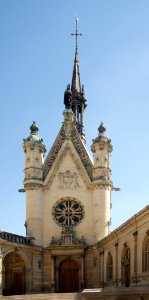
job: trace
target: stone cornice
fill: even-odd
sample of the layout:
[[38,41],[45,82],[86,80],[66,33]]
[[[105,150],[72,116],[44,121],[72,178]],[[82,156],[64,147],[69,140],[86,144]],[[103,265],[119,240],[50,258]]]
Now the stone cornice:
[[57,250],[65,251],[70,250],[77,250],[87,248],[82,244],[78,245],[77,243],[77,245],[73,245],[69,246],[70,245],[63,245],[65,246],[61,245],[52,245],[47,248],[50,250],[54,250],[52,251]]
[[103,176],[102,178],[100,177],[96,178],[95,177],[92,181],[92,185],[94,189],[99,189],[97,188],[101,189],[104,188],[111,189],[112,191],[113,185],[112,181],[109,180],[104,178]]
[[71,255],[78,255],[76,254],[80,255],[84,254],[84,251],[85,247],[81,246],[83,247],[79,246],[73,247],[69,246],[65,247],[60,246],[58,247],[49,247],[45,250],[50,251],[51,255],[53,256],[62,255],[60,256]]
[[28,251],[26,252],[31,253],[35,252],[38,253],[40,252],[40,253],[44,251],[44,248],[43,247],[30,244],[30,245],[17,243],[6,240],[0,238],[0,246],[2,249],[2,253],[3,251],[2,255],[4,255],[12,251],[14,252],[15,251],[24,251],[22,252]]
[[24,182],[24,186],[25,190],[29,190],[40,189],[43,187],[43,183],[39,180],[41,182],[31,180],[27,180],[25,181]]
[[[108,235],[101,240],[99,241],[97,245],[102,245],[102,247],[104,243],[109,242],[107,241],[113,238],[115,238],[116,235],[118,239],[118,235],[120,234],[126,229],[130,226],[131,226],[135,223],[133,222],[137,223],[135,222],[140,218],[144,216],[144,214],[149,214],[149,205],[147,206],[140,211],[134,215],[129,219],[121,225],[114,230]],[[132,228],[132,233],[134,233],[134,232]]]

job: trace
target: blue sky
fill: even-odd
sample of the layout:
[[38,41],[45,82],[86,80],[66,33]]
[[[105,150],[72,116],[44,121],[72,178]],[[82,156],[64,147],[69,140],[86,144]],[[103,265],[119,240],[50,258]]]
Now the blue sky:
[[85,114],[85,127],[88,149],[90,150],[92,139],[97,136],[97,129],[101,121],[106,125],[108,137],[112,139],[114,149],[111,158],[112,179],[115,186],[121,188],[120,192],[113,193],[112,198],[113,207],[111,211],[112,221],[112,230],[148,204],[149,196],[148,188],[149,148],[149,48],[149,0],[139,0],[69,0],[0,0],[0,105],[1,109],[0,126],[1,131],[0,180],[1,185],[0,208],[0,230],[21,234],[25,234],[24,226],[25,218],[25,194],[18,193],[18,189],[23,187],[24,155],[22,147],[22,140],[29,135],[29,127],[33,120],[37,121],[40,131],[48,152],[61,126],[63,119],[63,95],[67,84],[71,82],[75,47],[75,41],[70,34],[75,28],[75,15],[79,15],[79,30],[84,34],[79,40],[79,53],[81,80],[85,87],[85,91],[88,104]]

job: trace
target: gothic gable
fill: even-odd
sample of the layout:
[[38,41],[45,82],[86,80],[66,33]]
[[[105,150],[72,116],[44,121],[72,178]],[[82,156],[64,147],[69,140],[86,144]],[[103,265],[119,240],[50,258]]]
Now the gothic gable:
[[64,189],[76,190],[85,185],[85,186],[89,187],[91,182],[90,178],[86,169],[84,165],[83,165],[78,153],[75,148],[71,140],[67,141],[67,139],[62,145],[49,170],[49,172],[46,177],[44,182],[45,186],[49,188],[51,185],[54,186],[59,189],[66,190]]
[[76,128],[74,127],[72,127],[69,133],[69,137],[68,139],[68,134],[65,129],[64,124],[63,124],[57,137],[45,161],[43,166],[44,180],[46,180],[47,176],[51,169],[61,149],[65,142],[69,140],[73,145],[82,163],[82,164],[86,171],[90,180],[92,177],[92,169],[93,165],[85,146],[80,137]]

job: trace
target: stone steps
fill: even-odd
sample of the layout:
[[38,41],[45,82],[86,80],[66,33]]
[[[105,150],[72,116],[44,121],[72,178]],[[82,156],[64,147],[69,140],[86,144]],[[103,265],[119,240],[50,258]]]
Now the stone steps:
[[51,293],[47,294],[39,294],[21,295],[6,296],[2,296],[1,295],[0,300],[33,300],[31,299],[38,300],[70,300],[81,300],[81,294],[79,293]]

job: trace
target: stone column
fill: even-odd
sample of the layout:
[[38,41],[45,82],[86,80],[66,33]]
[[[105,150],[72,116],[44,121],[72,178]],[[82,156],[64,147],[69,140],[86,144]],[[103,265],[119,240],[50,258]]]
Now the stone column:
[[30,268],[26,268],[26,293],[29,294],[30,294],[32,290],[31,283],[31,269]]
[[2,265],[3,261],[2,248],[0,248],[0,297],[2,295],[3,289],[3,266]]
[[135,282],[137,286],[137,237],[138,233],[136,230],[133,234],[134,238],[134,272]]
[[100,253],[101,263],[101,283],[104,289],[104,251]]
[[55,292],[55,256],[51,256],[51,291],[54,292]]
[[84,257],[82,254],[81,259],[81,271],[80,275],[81,289],[85,288],[84,287]]
[[55,268],[54,263],[55,257],[53,256],[51,256],[51,278],[52,284],[55,280]]

